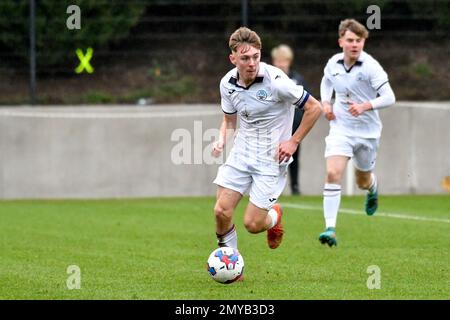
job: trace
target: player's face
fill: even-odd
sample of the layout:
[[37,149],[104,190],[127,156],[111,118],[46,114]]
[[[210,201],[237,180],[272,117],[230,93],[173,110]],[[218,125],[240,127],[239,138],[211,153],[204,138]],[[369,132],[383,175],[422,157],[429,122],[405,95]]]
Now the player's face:
[[261,50],[247,44],[242,44],[237,48],[236,52],[230,53],[230,60],[237,68],[239,75],[240,79],[247,85],[254,81],[259,70],[259,66],[261,53]]
[[365,39],[360,37],[348,29],[340,39],[339,37],[339,44],[342,49],[343,49],[344,55],[344,56],[346,60],[355,61],[359,58],[360,54],[364,47]]

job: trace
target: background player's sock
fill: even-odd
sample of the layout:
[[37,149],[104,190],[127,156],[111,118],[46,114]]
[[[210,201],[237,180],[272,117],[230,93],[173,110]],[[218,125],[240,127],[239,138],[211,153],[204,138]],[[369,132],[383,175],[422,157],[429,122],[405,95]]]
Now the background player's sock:
[[225,233],[226,234],[220,235],[216,234],[218,241],[218,246],[220,247],[224,247],[224,246],[233,248],[237,249],[237,234],[236,229],[234,223],[230,230]]
[[326,183],[324,186],[323,197],[324,195],[323,202],[324,216],[327,228],[330,227],[335,227],[336,225],[337,216],[340,203],[341,195],[341,186],[336,184],[330,184]]

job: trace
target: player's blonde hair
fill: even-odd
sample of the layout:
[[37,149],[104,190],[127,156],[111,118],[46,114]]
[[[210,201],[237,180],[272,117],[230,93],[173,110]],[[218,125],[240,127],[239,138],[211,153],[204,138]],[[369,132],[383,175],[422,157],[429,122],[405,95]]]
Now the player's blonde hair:
[[343,37],[346,31],[348,30],[354,33],[358,36],[364,39],[368,39],[369,33],[365,26],[360,23],[354,19],[346,19],[342,21],[341,21],[338,29],[339,37]]
[[229,40],[229,47],[232,52],[236,52],[238,47],[243,44],[247,44],[254,47],[255,48],[261,50],[262,46],[261,40],[257,33],[253,31],[246,27],[240,27],[240,28],[234,31]]
[[284,44],[280,44],[272,49],[271,54],[272,59],[285,59],[289,61],[290,62],[292,62],[294,58],[294,55],[292,50],[288,45]]

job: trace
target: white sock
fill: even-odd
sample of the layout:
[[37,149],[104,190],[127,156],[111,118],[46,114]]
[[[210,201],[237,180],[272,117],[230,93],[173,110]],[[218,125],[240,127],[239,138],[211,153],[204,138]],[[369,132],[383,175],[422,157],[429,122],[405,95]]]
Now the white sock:
[[372,194],[376,192],[377,190],[378,185],[377,184],[377,178],[375,174],[373,173],[371,173],[371,177],[372,179],[371,184],[368,190],[369,194]]
[[268,215],[269,215],[271,219],[271,223],[269,227],[269,229],[273,228],[276,225],[278,217],[277,211],[272,208],[272,209],[269,210]]
[[331,227],[335,228],[341,196],[341,186],[336,184],[330,184],[326,183],[324,186],[323,197],[324,195],[323,202],[324,216],[326,224],[326,228]]
[[237,234],[236,229],[234,223],[232,227],[229,231],[228,230],[225,234],[221,235],[216,234],[218,241],[218,246],[221,247],[225,247],[223,246],[230,247],[236,249],[237,249]]

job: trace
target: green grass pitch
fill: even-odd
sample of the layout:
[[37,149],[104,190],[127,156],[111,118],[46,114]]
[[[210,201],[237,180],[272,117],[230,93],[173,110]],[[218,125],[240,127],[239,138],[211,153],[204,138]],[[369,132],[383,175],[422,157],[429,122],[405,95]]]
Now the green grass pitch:
[[[364,197],[343,197],[337,227],[338,247],[330,248],[319,243],[318,236],[323,230],[322,197],[282,197],[279,202],[284,205],[285,238],[279,249],[271,250],[266,245],[266,232],[254,236],[248,233],[242,224],[243,212],[248,199],[243,199],[238,207],[235,218],[239,241],[239,249],[245,260],[245,281],[224,285],[212,281],[206,271],[206,259],[216,246],[213,212],[214,198],[161,198],[132,200],[70,201],[0,201],[0,299],[240,299],[450,299],[450,196],[381,196],[379,210],[373,218],[363,214]],[[69,265],[77,265],[80,269],[81,288],[69,290],[66,283],[71,274],[66,273]],[[379,267],[381,288],[369,290],[367,283],[372,274],[367,269],[374,265]]]

